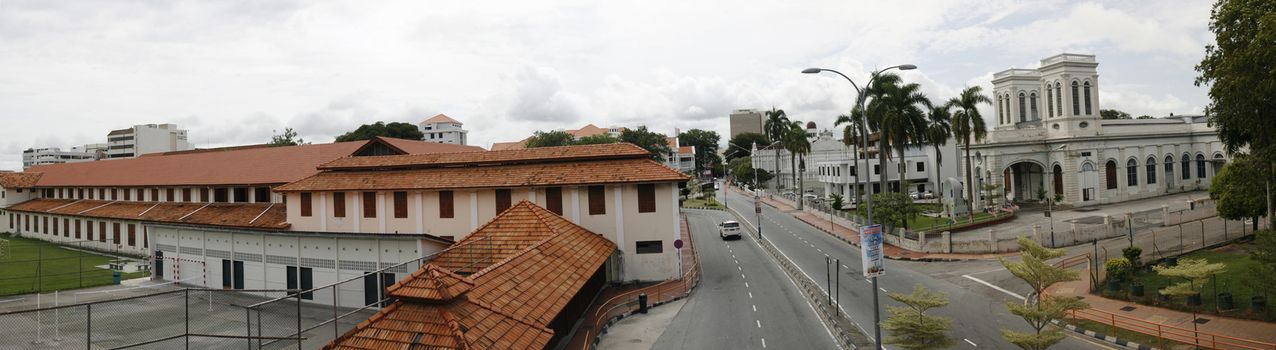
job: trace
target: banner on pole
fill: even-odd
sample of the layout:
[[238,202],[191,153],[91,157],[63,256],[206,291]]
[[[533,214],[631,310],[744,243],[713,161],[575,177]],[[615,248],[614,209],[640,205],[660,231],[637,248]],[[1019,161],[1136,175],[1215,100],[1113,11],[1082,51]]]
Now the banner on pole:
[[876,277],[884,275],[885,271],[884,266],[884,259],[882,229],[882,225],[879,224],[861,227],[860,235],[862,262],[864,269],[863,273],[866,278]]

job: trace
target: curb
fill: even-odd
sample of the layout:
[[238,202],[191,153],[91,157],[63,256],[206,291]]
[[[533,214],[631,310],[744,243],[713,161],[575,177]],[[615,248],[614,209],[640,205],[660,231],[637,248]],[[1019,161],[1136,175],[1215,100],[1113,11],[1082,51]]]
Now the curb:
[[1129,349],[1144,350],[1152,350],[1157,349],[1150,346],[1128,341],[1112,336],[1085,329],[1080,327],[1057,320],[1050,321],[1055,325],[1077,333],[1103,341],[1116,345],[1125,347]]
[[725,208],[709,207],[688,206],[684,206],[679,208],[684,209],[693,209],[706,210],[710,210],[725,211]]

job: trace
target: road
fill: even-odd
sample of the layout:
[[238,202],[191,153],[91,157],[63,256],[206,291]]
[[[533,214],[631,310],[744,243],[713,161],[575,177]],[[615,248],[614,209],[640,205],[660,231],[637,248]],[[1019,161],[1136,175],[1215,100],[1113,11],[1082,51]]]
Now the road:
[[[1021,300],[971,280],[964,283],[955,283],[951,280],[935,278],[913,269],[922,264],[928,264],[931,269],[941,269],[946,265],[966,265],[961,262],[916,263],[888,261],[886,277],[879,278],[880,299],[883,306],[882,317],[886,317],[885,306],[901,306],[886,297],[885,292],[908,293],[917,285],[945,293],[949,298],[951,304],[934,312],[934,314],[954,319],[952,335],[958,342],[957,348],[984,348],[1001,349],[1014,347],[1001,338],[1000,329],[1007,328],[1022,331],[1031,330],[1022,319],[1008,312],[1005,303]],[[862,267],[858,248],[830,236],[789,215],[763,204],[762,223],[762,234],[809,276],[823,285],[826,280],[826,257],[840,259],[842,279],[832,287],[841,299],[841,308],[869,337],[873,337],[872,285],[862,277]],[[726,196],[729,206],[739,211],[751,225],[756,225],[752,199],[743,197],[736,191]],[[1070,337],[1052,349],[1094,349],[1108,346]],[[987,262],[977,262],[972,265],[1001,270],[999,265],[994,268]]]
[[701,263],[702,280],[698,288],[653,346],[657,349],[838,349],[832,337],[801,293],[772,259],[751,239],[724,241],[718,236],[716,223],[735,218],[726,212],[709,210],[685,210]]

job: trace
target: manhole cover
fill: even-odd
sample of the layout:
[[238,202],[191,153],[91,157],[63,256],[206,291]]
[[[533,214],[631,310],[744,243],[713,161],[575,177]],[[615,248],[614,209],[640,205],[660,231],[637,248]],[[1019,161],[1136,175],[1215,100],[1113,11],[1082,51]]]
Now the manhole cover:
[[1126,306],[1119,309],[1122,311],[1128,312],[1136,309],[1136,307],[1130,306]]
[[1194,323],[1199,324],[1204,324],[1210,321],[1210,319],[1202,318],[1198,318],[1194,320]]

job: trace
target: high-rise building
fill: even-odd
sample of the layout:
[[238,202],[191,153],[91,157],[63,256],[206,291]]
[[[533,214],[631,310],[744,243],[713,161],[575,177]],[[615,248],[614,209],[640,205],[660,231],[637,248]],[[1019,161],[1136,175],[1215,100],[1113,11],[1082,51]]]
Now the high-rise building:
[[100,158],[97,149],[88,149],[88,146],[95,146],[93,145],[86,145],[86,147],[73,147],[68,151],[63,151],[59,148],[55,147],[37,148],[30,148],[23,151],[23,169],[39,165],[69,163],[95,160]]
[[763,113],[757,110],[751,109],[741,109],[732,112],[729,116],[730,127],[729,125],[730,138],[743,133],[763,133]]
[[191,150],[191,146],[187,137],[187,131],[180,129],[174,124],[147,124],[143,125],[136,125],[130,128],[115,130],[108,133],[107,158],[128,158],[151,153]]
[[423,140],[429,142],[464,145],[467,144],[467,131],[462,128],[462,123],[443,114],[439,114],[418,124],[419,128],[423,133]]

